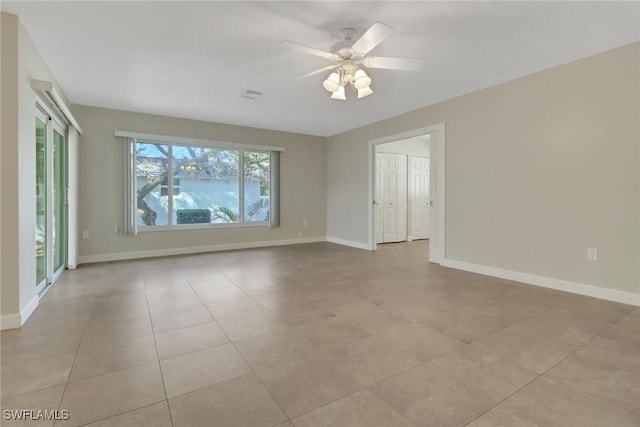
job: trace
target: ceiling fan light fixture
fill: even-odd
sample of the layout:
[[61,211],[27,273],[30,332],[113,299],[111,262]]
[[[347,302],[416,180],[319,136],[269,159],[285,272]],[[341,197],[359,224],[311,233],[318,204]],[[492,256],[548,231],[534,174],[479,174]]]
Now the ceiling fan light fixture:
[[327,91],[331,92],[335,92],[334,93],[339,90],[340,86],[340,78],[338,74],[339,73],[334,72],[329,75],[329,77],[323,82],[323,86]]
[[371,83],[372,82],[371,78],[367,75],[365,71],[361,69],[358,69],[355,74],[353,84],[355,88],[359,90],[367,88]]
[[346,100],[345,89],[345,87],[343,86],[339,86],[338,88],[331,96],[332,99],[345,100]]
[[357,90],[357,97],[358,99],[363,98],[372,94],[373,92],[373,91],[368,85],[366,88],[360,89]]

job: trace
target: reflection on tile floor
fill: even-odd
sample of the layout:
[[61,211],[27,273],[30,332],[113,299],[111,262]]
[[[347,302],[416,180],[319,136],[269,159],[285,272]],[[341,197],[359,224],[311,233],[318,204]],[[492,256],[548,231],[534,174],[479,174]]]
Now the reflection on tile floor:
[[[43,298],[37,310],[23,327],[0,333],[2,409],[69,409],[71,418],[54,425],[132,426],[409,426],[640,426],[640,308],[444,268],[427,262],[427,241],[381,245],[376,253],[323,243],[85,265],[66,274]],[[3,420],[2,426],[26,426],[30,423]],[[35,425],[53,425],[39,420]]]

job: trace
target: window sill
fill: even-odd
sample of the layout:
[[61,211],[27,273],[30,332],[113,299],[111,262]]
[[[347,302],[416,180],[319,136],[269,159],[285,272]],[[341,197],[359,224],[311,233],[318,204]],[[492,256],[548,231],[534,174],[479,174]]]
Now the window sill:
[[171,225],[149,226],[142,226],[138,228],[138,233],[169,231],[195,230],[210,229],[242,228],[270,227],[268,222],[256,222],[254,223],[240,223],[218,224],[191,224]]

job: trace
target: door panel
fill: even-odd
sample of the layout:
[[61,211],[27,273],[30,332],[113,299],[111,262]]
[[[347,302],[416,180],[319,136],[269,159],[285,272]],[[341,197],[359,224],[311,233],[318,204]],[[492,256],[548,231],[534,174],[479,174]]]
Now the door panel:
[[65,170],[65,158],[66,154],[65,145],[65,139],[61,132],[54,128],[53,133],[53,266],[54,273],[64,267],[66,259],[66,246],[65,242],[66,230],[66,202],[65,191],[66,187]]
[[411,216],[412,222],[412,236],[413,240],[422,239],[430,238],[430,227],[429,186],[429,159],[420,157],[411,157],[411,169],[413,189],[412,208]]
[[407,234],[407,156],[395,154],[385,153],[384,158],[383,189],[383,242],[397,242],[406,240]]
[[36,257],[36,287],[38,294],[42,292],[62,274],[66,265],[66,245],[67,223],[66,188],[66,152],[65,129],[38,107],[35,124],[36,128],[36,189],[36,239],[35,243]]
[[47,174],[46,125],[45,120],[47,119],[36,117],[36,124],[36,211],[36,286],[43,287],[46,281],[47,275],[47,240],[47,182],[46,178]]
[[376,153],[374,192],[374,213],[375,239],[376,243],[383,243],[383,197],[382,193],[384,170],[384,154]]

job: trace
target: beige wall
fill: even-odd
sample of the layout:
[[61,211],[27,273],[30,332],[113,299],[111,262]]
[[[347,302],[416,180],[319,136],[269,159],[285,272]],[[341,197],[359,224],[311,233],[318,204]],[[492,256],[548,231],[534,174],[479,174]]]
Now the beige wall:
[[[80,241],[80,261],[84,262],[108,257],[126,257],[128,252],[167,250],[227,244],[298,239],[298,233],[302,233],[302,237],[323,239],[326,233],[326,142],[325,138],[145,114],[76,105],[71,107],[83,130],[80,152],[80,182],[79,205],[80,229],[90,231],[90,239]],[[115,129],[155,134],[250,144],[280,146],[286,148],[281,157],[281,227],[272,229],[265,227],[248,227],[150,232],[144,232],[132,237],[115,234],[115,226],[122,227],[123,205],[123,173],[121,152],[114,136]],[[308,227],[303,226],[304,219],[308,221]]]
[[18,222],[18,87],[18,20],[16,16],[2,13],[0,26],[1,36],[1,63],[0,110],[1,130],[0,157],[1,161],[0,170],[2,184],[0,188],[0,244],[2,256],[0,260],[1,265],[0,276],[0,308],[4,322],[9,315],[19,313],[19,262],[18,249],[19,235],[17,226]]
[[[1,12],[2,49],[1,102],[2,133],[1,156],[2,161],[1,226],[2,267],[0,289],[2,302],[0,307],[3,324],[3,328],[23,322],[37,302],[36,294],[35,241],[36,208],[35,193],[35,128],[36,96],[31,87],[31,79],[56,81],[30,37],[16,16]],[[58,91],[63,93],[56,84]]]
[[[386,120],[329,138],[327,147],[328,235],[367,244],[368,149],[370,140],[446,122],[446,258],[486,266],[636,293],[640,292],[639,172],[640,120],[640,43],[636,43]],[[599,249],[599,262],[586,261],[586,252],[589,245]]]

